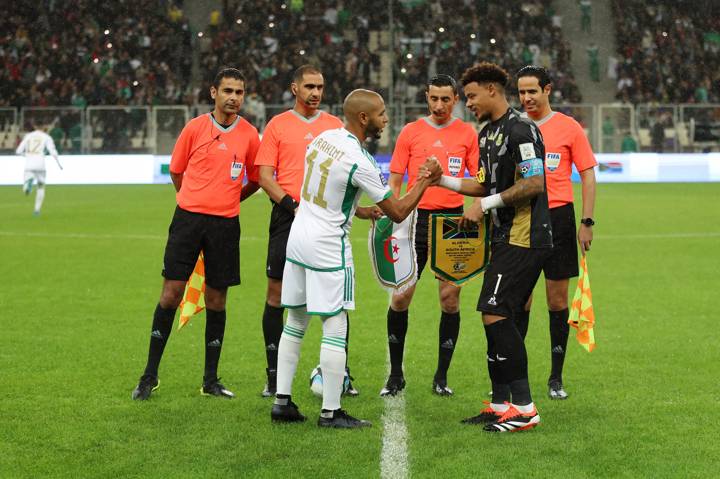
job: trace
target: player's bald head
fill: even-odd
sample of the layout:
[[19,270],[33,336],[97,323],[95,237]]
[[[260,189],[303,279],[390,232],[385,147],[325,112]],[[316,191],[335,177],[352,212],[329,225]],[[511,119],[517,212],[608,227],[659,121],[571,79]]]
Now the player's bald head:
[[348,94],[344,101],[343,110],[345,118],[351,121],[356,121],[361,113],[370,114],[375,112],[378,110],[383,108],[384,102],[381,96],[377,93],[373,91],[364,89],[357,89]]

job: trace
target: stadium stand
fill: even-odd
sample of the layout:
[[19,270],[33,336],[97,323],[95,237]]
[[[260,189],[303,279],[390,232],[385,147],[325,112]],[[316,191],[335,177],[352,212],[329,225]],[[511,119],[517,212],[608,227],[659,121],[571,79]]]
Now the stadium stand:
[[[327,103],[338,103],[349,90],[362,86],[385,92],[389,84],[383,58],[387,54],[396,76],[399,100],[424,102],[422,95],[424,82],[436,72],[453,74],[457,78],[473,59],[496,61],[512,71],[528,63],[542,64],[554,72],[556,83],[556,101],[580,102],[581,97],[569,68],[569,50],[549,0],[520,0],[473,2],[427,1],[418,0],[395,2],[393,23],[398,49],[394,52],[384,52],[389,40],[387,3],[382,1],[356,3],[331,1],[321,2],[306,2],[302,10],[294,10],[291,4],[263,0],[235,1],[226,3],[222,24],[210,27],[201,60],[204,77],[198,103],[207,103],[206,91],[213,74],[222,65],[236,65],[249,74],[249,91],[257,91],[265,104],[291,103],[287,87],[292,71],[301,63],[321,64],[327,81],[325,99]],[[494,22],[486,22],[485,18],[494,18]],[[236,49],[222,45],[237,45]]]
[[720,6],[715,2],[699,2],[695,0],[680,0],[653,2],[645,2],[641,0],[612,0],[618,54],[620,58],[617,69],[617,99],[629,103],[720,103]]
[[[147,1],[131,0],[108,2],[93,0],[79,0],[71,2],[42,1],[18,2],[0,18],[0,61],[3,67],[0,73],[0,106],[119,105],[175,104],[185,102],[191,79],[191,38],[187,21],[172,14],[177,10],[170,10],[166,1]],[[135,14],[140,11],[144,12],[140,18]]]

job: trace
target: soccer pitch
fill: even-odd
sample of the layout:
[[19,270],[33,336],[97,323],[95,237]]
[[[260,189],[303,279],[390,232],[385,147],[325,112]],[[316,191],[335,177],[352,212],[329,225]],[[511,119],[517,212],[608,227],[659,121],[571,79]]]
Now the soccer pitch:
[[[407,385],[401,402],[387,403],[377,395],[386,378],[386,315],[388,298],[371,276],[367,252],[367,222],[355,219],[352,236],[357,274],[356,311],[351,314],[350,364],[360,396],[342,400],[349,413],[374,422],[371,429],[351,431],[319,430],[315,423],[321,402],[308,389],[308,375],[319,359],[320,320],[314,318],[305,339],[293,397],[309,420],[305,424],[272,425],[269,418],[271,400],[261,398],[265,364],[261,326],[266,284],[264,273],[270,203],[262,193],[242,203],[241,284],[229,291],[227,332],[219,371],[224,383],[238,395],[235,400],[201,397],[204,315],[194,318],[185,330],[173,332],[160,368],[161,386],[146,403],[129,399],[145,364],[152,313],[160,293],[163,248],[175,201],[171,186],[49,186],[42,216],[32,217],[33,197],[23,197],[19,187],[0,187],[0,263],[4,279],[0,297],[0,368],[3,378],[0,399],[0,477],[380,477],[469,477],[709,477],[717,474],[720,445],[711,411],[719,403],[717,325],[714,301],[720,255],[720,184],[598,185],[595,237],[588,259],[596,317],[596,350],[589,355],[578,345],[571,330],[564,377],[569,400],[549,401],[545,385],[550,366],[547,314],[542,280],[537,286],[527,341],[531,384],[543,423],[528,433],[493,435],[458,421],[478,412],[489,388],[485,359],[485,337],[476,305],[481,279],[468,283],[461,296],[461,335],[448,378],[456,396],[444,399],[430,393],[437,355],[438,305],[436,285],[426,270],[411,307],[405,362]],[[388,406],[394,413],[396,435],[386,433],[382,422]]]

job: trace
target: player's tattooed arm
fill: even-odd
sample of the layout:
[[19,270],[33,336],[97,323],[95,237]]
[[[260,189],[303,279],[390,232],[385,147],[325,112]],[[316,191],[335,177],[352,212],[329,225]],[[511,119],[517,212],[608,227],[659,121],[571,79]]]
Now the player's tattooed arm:
[[521,204],[526,202],[535,197],[543,192],[545,187],[544,176],[540,175],[518,179],[514,185],[500,193],[503,203],[509,206]]

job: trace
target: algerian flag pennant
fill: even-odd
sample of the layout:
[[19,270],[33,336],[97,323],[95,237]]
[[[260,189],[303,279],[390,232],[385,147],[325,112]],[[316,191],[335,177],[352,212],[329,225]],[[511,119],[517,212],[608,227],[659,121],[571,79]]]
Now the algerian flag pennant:
[[581,269],[575,294],[572,301],[568,324],[577,330],[576,337],[583,348],[590,352],[595,348],[594,327],[595,319],[590,286],[590,282],[585,255],[583,254],[580,265]]
[[183,298],[179,308],[181,312],[178,326],[178,330],[187,324],[193,316],[199,313],[205,309],[205,302],[204,298],[205,286],[205,275],[204,256],[202,251],[201,251],[192,274],[187,282]]
[[370,257],[377,280],[384,287],[401,292],[417,282],[417,265],[416,254],[414,245],[415,237],[416,211],[414,211],[401,223],[395,223],[386,216],[374,221],[369,233],[368,244]]

